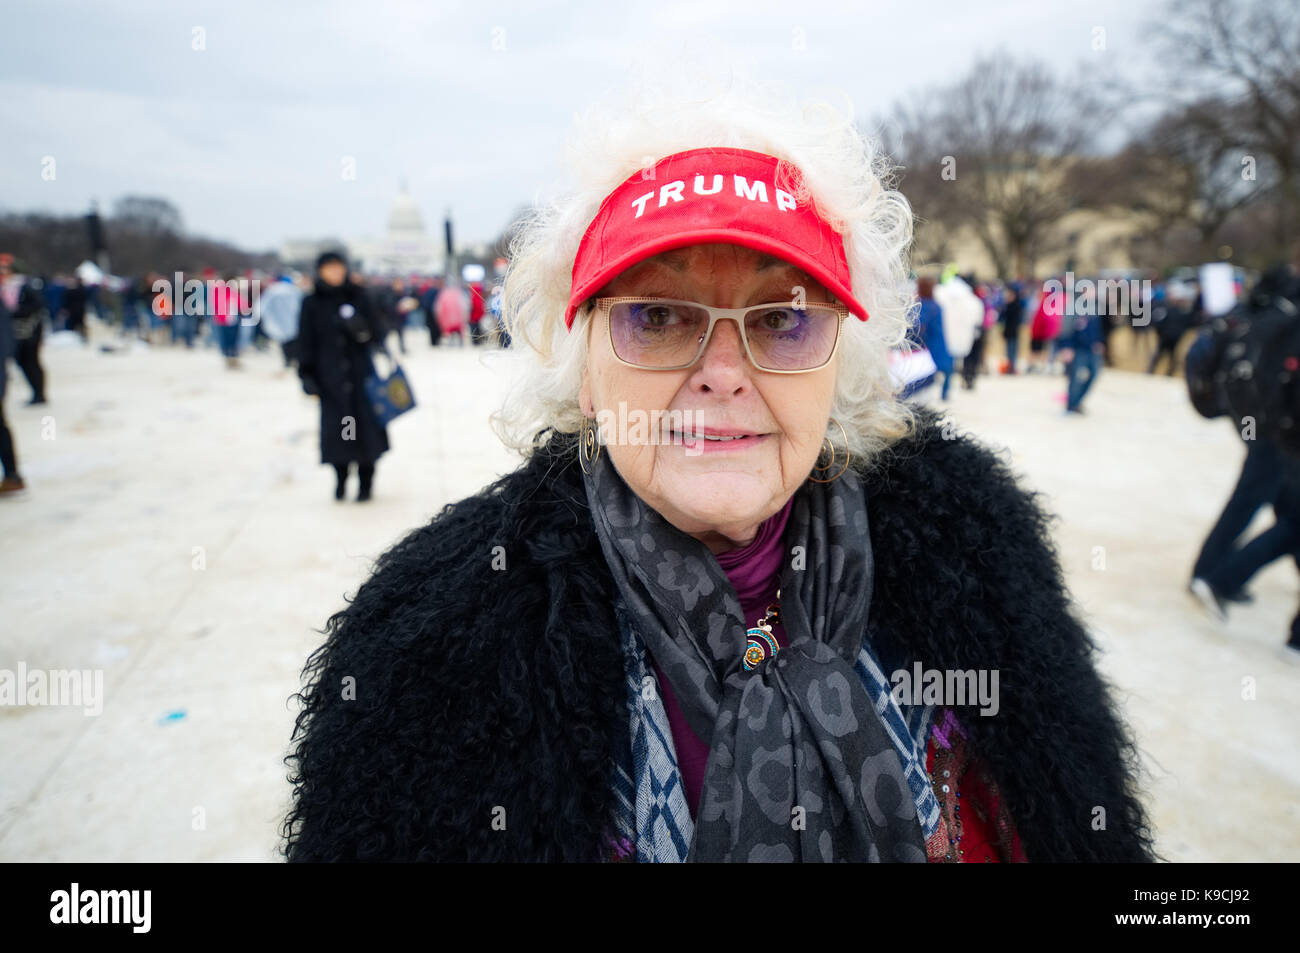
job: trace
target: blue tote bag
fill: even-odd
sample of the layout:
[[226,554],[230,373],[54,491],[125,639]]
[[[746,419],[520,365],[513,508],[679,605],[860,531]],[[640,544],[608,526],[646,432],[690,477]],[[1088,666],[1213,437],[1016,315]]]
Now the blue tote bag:
[[380,423],[386,426],[390,421],[414,408],[416,404],[413,392],[402,368],[384,348],[383,352],[391,367],[391,371],[385,378],[376,369],[365,380],[366,397],[373,413]]

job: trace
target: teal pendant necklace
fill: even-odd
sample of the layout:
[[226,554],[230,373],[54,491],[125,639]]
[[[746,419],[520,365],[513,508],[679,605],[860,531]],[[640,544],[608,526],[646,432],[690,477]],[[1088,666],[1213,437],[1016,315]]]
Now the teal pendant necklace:
[[778,589],[775,602],[767,607],[766,614],[756,622],[754,627],[747,630],[747,646],[743,662],[745,671],[751,671],[764,660],[773,656],[779,651],[779,645],[772,632],[772,624],[779,622],[780,590]]

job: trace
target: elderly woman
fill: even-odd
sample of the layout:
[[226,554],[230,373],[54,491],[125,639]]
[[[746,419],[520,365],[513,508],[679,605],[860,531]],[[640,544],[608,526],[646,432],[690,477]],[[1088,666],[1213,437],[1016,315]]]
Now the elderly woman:
[[896,398],[888,354],[908,333],[905,253],[912,223],[906,202],[882,183],[883,164],[849,121],[824,110],[761,108],[723,96],[596,122],[576,153],[586,164],[584,190],[538,213],[516,240],[503,298],[519,366],[514,394],[495,420],[498,433],[527,455],[521,468],[439,514],[387,552],[351,602],[328,621],[328,642],[310,659],[292,755],[294,803],[283,830],[290,860],[1123,861],[1150,859],[1150,833],[1135,791],[1136,757],[1067,595],[1044,515],[994,454]]

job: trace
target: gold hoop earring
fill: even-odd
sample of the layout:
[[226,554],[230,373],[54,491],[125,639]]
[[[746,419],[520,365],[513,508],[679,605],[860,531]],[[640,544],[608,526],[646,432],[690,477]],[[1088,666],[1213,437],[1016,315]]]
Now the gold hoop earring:
[[584,473],[591,474],[591,468],[599,458],[601,451],[601,446],[597,431],[597,427],[593,418],[585,417],[579,433],[578,454],[580,465]]
[[851,461],[851,457],[847,445],[847,435],[842,425],[835,418],[830,418],[830,422],[836,425],[840,429],[845,447],[844,452],[844,461],[833,477],[825,479],[812,475],[818,473],[824,473],[832,469],[836,465],[837,449],[829,437],[824,438],[824,452],[829,450],[829,459],[824,465],[820,463],[823,454],[819,453],[819,462],[810,473],[809,480],[816,483],[827,484],[834,482],[842,476],[847,470]]

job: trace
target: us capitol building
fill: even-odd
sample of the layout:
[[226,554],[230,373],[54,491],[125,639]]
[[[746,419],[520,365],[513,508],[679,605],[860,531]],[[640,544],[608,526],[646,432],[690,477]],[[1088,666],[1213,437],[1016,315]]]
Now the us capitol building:
[[422,214],[403,183],[400,191],[390,206],[385,236],[378,238],[358,238],[344,241],[337,238],[285,240],[278,253],[285,266],[311,272],[317,255],[328,250],[345,250],[351,267],[366,274],[404,276],[413,274],[424,275],[442,274],[445,266],[444,240],[440,232],[431,235],[426,229]]

